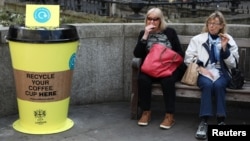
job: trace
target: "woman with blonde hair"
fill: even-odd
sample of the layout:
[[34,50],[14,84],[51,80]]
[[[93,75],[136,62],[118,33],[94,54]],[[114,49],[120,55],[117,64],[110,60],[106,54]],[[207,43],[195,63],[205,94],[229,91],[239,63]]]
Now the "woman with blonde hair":
[[[156,78],[148,75],[142,72],[139,72],[138,77],[138,85],[139,105],[143,112],[141,117],[138,122],[138,125],[143,126],[147,126],[151,118],[151,87],[153,83],[157,81],[161,84],[163,92],[163,96],[165,105],[165,112],[164,118],[161,124],[160,123],[160,128],[164,129],[168,129],[172,127],[175,122],[174,118],[175,108],[175,96],[176,98],[175,83],[176,81],[180,80],[184,73],[187,66],[183,62],[181,66],[175,70],[171,76]],[[179,54],[184,58],[184,53],[180,44],[176,31],[172,28],[168,27],[161,9],[157,8],[151,8],[147,13],[145,19],[145,25],[144,30],[141,30],[139,34],[138,39],[136,46],[134,50],[134,56],[138,58],[142,58],[142,63],[149,52],[151,46],[156,43],[160,43],[170,48]]]
[[[225,125],[226,111],[226,102],[225,97],[226,93],[226,89],[229,83],[230,77],[228,73],[229,69],[236,67],[236,60],[239,61],[238,47],[232,36],[226,33],[226,22],[224,17],[222,13],[217,10],[206,19],[204,27],[201,33],[195,36],[191,39],[185,54],[184,62],[188,65],[193,59],[195,57],[197,58],[198,70],[199,74],[197,84],[201,91],[200,109],[199,116],[201,120],[196,133],[195,137],[198,139],[207,139],[207,131],[208,119],[214,115],[216,115],[218,125]],[[214,113],[213,109],[215,106],[215,113]],[[214,99],[215,105],[212,104]]]

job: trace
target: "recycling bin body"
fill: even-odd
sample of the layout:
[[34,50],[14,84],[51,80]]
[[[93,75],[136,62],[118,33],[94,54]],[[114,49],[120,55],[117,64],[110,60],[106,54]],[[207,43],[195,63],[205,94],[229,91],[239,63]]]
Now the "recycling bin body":
[[29,29],[22,26],[13,25],[15,26],[10,26],[7,38],[9,45],[13,69],[15,82],[19,117],[20,118],[13,123],[13,128],[21,132],[32,134],[48,134],[61,132],[70,129],[75,123],[67,117],[69,105],[73,71],[75,62],[76,53],[78,45],[79,39],[76,28],[70,25],[63,25],[60,27],[52,30],[42,29]]

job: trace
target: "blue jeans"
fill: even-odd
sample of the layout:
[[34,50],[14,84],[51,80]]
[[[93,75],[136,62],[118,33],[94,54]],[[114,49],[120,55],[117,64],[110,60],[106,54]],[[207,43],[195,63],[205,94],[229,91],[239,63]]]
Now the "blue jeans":
[[[222,75],[214,82],[212,81],[208,78],[202,75],[199,75],[198,80],[198,86],[201,90],[201,96],[200,111],[199,116],[214,116],[213,109],[214,108],[216,108],[215,109],[216,116],[220,116],[226,117],[226,102],[225,98],[226,94],[226,88],[228,83],[228,79],[223,75]],[[214,96],[215,107],[214,107],[213,106],[213,98]]]

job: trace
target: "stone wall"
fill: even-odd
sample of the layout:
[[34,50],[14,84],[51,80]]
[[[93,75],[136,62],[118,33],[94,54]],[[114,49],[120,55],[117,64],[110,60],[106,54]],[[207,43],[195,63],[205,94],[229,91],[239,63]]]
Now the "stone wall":
[[[129,101],[131,92],[131,61],[133,57],[133,50],[136,43],[139,31],[143,29],[143,23],[101,23],[99,24],[92,23],[88,24],[74,24],[77,28],[80,39],[80,45],[78,49],[76,63],[73,76],[73,80],[71,92],[71,103],[69,104],[77,105],[106,102],[123,101]],[[15,93],[15,87],[12,69],[9,47],[4,38],[6,36],[8,29],[4,27],[0,29],[1,40],[0,47],[0,117],[3,116],[17,113],[17,105]],[[203,24],[184,23],[174,24],[169,24],[169,26],[174,27],[179,35],[194,35],[200,33]],[[250,25],[229,25],[229,33],[238,38],[244,37],[249,39],[250,35]]]

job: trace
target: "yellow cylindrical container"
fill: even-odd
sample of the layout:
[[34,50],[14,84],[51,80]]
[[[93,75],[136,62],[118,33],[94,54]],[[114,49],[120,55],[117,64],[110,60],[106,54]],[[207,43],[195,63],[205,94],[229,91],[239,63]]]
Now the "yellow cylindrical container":
[[13,128],[18,131],[30,134],[49,134],[61,132],[70,129],[75,124],[72,120],[68,118],[68,112],[73,69],[74,69],[75,60],[79,39],[76,28],[71,25],[63,25],[53,30],[43,29],[29,29],[25,27],[16,25],[12,25],[9,29],[7,37],[9,44],[10,51],[14,75],[15,80],[19,117],[20,118],[13,123]]

